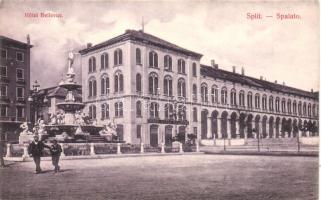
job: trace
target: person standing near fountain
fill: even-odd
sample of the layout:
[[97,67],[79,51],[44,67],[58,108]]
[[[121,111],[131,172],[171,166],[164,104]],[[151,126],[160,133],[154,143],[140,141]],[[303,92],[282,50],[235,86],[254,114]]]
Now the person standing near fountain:
[[31,158],[32,156],[36,166],[36,174],[41,173],[42,170],[41,169],[40,165],[41,157],[43,154],[43,149],[46,148],[51,148],[45,144],[41,141],[39,141],[39,137],[38,135],[34,136],[34,140],[30,144],[28,150],[28,152]]
[[60,168],[59,163],[60,156],[62,151],[61,145],[58,144],[57,140],[53,140],[53,144],[50,148],[50,150],[52,158],[52,163],[55,168],[55,173],[59,172]]

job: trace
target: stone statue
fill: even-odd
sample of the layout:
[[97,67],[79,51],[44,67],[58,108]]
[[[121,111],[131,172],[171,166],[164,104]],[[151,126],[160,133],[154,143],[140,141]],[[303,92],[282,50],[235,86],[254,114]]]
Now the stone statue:
[[71,51],[68,55],[68,69],[66,77],[67,75],[67,81],[71,83],[74,82],[75,73],[73,67],[72,67],[74,59],[74,55]]
[[20,128],[22,129],[22,133],[21,131],[20,135],[33,135],[33,132],[30,132],[29,129],[27,122],[24,122],[24,123],[20,125]]
[[82,124],[82,119],[81,112],[80,111],[76,111],[75,116],[75,124],[80,125]]
[[57,124],[57,116],[53,113],[49,113],[50,123],[48,124],[53,125]]

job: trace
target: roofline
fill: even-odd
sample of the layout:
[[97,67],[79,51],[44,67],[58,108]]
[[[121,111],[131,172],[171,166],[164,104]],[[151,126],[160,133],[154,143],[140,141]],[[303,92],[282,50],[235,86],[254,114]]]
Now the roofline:
[[34,46],[29,44],[13,39],[2,35],[0,35],[0,41],[1,39],[6,40],[10,42],[18,43],[19,44],[28,47],[26,48],[31,48]]
[[[300,90],[298,91],[303,92],[309,93],[312,95],[310,96],[301,94],[297,94],[293,92],[288,92],[286,93],[292,94],[298,96],[308,97],[311,98],[318,99],[318,95],[316,95],[317,92],[317,94],[320,92],[318,91],[314,91],[313,93],[309,91],[304,90],[289,86],[287,86],[280,84],[271,82],[264,80],[263,80],[253,77],[245,75],[243,75],[222,69],[215,69],[211,66],[202,64],[200,64],[200,68],[205,67],[212,68],[210,69],[222,71],[228,73],[234,74],[240,76],[247,77],[245,78],[253,79],[257,81],[260,81],[265,82],[270,84],[275,85],[281,86],[286,88]],[[271,90],[274,91],[285,93],[284,92],[276,89]],[[259,86],[255,86],[255,87],[264,88],[264,87]]]

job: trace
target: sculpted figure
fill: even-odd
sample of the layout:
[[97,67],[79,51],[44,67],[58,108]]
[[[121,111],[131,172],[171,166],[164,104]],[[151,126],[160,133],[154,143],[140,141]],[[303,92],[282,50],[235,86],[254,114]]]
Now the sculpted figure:
[[19,134],[24,135],[33,135],[33,133],[29,131],[29,128],[27,122],[24,122],[24,123],[20,125],[20,127],[22,130],[23,131]]

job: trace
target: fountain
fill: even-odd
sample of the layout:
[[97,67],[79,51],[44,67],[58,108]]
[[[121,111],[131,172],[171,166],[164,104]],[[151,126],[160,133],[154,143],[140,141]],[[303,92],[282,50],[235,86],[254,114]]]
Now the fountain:
[[[45,140],[49,141],[55,139],[61,142],[93,142],[93,140],[103,142],[111,142],[115,140],[116,130],[114,123],[108,121],[106,125],[98,125],[93,123],[88,116],[80,111],[86,106],[81,102],[77,102],[74,95],[74,91],[82,87],[75,82],[75,74],[73,66],[74,57],[74,53],[69,53],[68,58],[68,70],[66,75],[66,79],[61,81],[59,84],[59,86],[67,90],[67,94],[64,101],[56,104],[60,111],[56,113],[49,113],[50,117],[50,121],[49,124],[45,124],[43,120],[39,120],[35,125],[33,132],[28,132],[28,127],[22,127],[24,132],[21,132],[19,139],[19,143],[24,143],[30,141],[33,135],[39,135],[41,140]],[[20,137],[22,138],[20,142]]]

